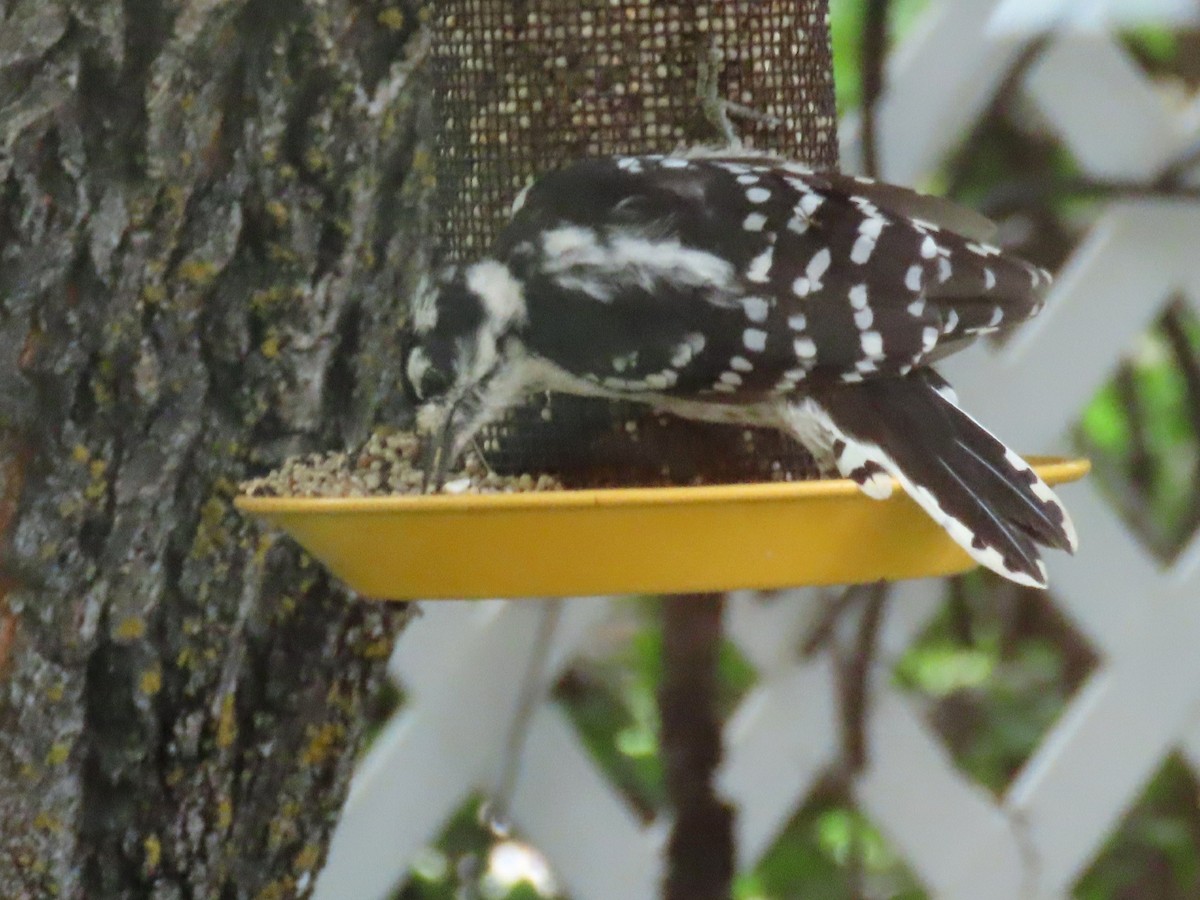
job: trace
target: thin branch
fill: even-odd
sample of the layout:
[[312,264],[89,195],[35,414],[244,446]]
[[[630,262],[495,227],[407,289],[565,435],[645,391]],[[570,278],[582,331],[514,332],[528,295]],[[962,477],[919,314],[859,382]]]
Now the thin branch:
[[546,600],[539,614],[538,628],[519,690],[517,704],[505,743],[498,776],[490,797],[479,813],[484,824],[495,833],[504,834],[509,830],[512,799],[519,781],[526,743],[532,719],[546,693],[548,668],[550,653],[562,610],[562,600]]
[[864,770],[868,762],[867,722],[870,703],[870,676],[875,663],[878,647],[878,635],[889,590],[886,581],[853,590],[860,597],[866,593],[852,651],[838,658],[839,688],[840,698],[842,758],[846,773],[850,777],[856,776]]
[[1127,486],[1123,489],[1119,486],[1128,479],[1128,469],[1122,460],[1115,460],[1106,456],[1103,449],[1090,441],[1085,430],[1080,429],[1076,432],[1082,451],[1092,458],[1092,467],[1098,483],[1110,486],[1131,530],[1147,541],[1150,548],[1159,558],[1168,558],[1172,550],[1163,539],[1157,524],[1157,520],[1144,494]]
[[1188,146],[1185,150],[1178,154],[1176,158],[1165,165],[1157,178],[1156,183],[1166,186],[1178,185],[1194,167],[1200,164],[1200,140]]
[[[825,649],[833,655],[837,673],[844,768],[851,777],[863,769],[867,761],[866,718],[868,707],[869,677],[875,661],[877,637],[888,592],[887,583],[879,582],[874,584],[853,586],[846,589],[831,602],[802,643],[800,650],[802,658],[808,658]],[[852,647],[847,650],[839,639],[839,626],[860,608],[858,626]]]
[[1132,366],[1126,361],[1119,366],[1115,377],[1114,385],[1127,419],[1130,438],[1130,450],[1126,474],[1138,494],[1144,496],[1154,479],[1154,461],[1148,445],[1146,419]]
[[1096,199],[1109,200],[1132,199],[1159,199],[1200,200],[1200,186],[1166,184],[1147,182],[1098,179],[1083,177],[1048,179],[1040,177],[1005,182],[987,195],[979,205],[980,210],[985,216],[1007,208],[1049,208],[1059,202],[1070,199]]
[[[840,599],[826,629],[822,629],[824,640],[830,647],[834,657],[838,699],[842,767],[838,775],[848,791],[868,763],[867,725],[870,706],[871,674],[875,664],[878,648],[878,637],[889,589],[886,581],[873,584],[848,588]],[[847,879],[850,895],[856,898],[865,897],[864,849],[859,823],[854,824],[851,836],[852,841],[847,863]],[[852,645],[847,648],[837,640],[836,619],[846,619],[852,607],[861,607]]]
[[969,161],[974,159],[986,136],[989,124],[1004,114],[1012,104],[1027,72],[1041,56],[1048,45],[1049,36],[1042,36],[1031,41],[1022,49],[1000,82],[988,107],[979,118],[948,166],[946,196],[954,197],[960,194],[968,177]]
[[[1169,305],[1162,318],[1163,332],[1184,380],[1187,398],[1187,413],[1194,439],[1200,439],[1200,360],[1188,336],[1183,301],[1177,299]],[[1191,488],[1188,492],[1188,505],[1180,521],[1183,532],[1190,535],[1200,521],[1200,457],[1194,465],[1191,477]]]
[[864,16],[860,53],[862,98],[862,120],[861,133],[863,166],[865,175],[876,178],[879,174],[879,154],[877,124],[877,104],[882,93],[887,52],[887,30],[890,0],[867,0]]
[[1166,309],[1162,318],[1162,328],[1175,360],[1179,367],[1184,379],[1188,403],[1187,413],[1193,432],[1200,437],[1200,359],[1192,345],[1187,332],[1184,302],[1176,298]]
[[973,648],[977,644],[973,620],[965,580],[961,576],[948,579],[948,609],[950,616],[950,626],[956,640],[965,648]]
[[848,609],[857,601],[858,595],[854,588],[840,590],[834,597],[827,597],[827,602],[819,617],[805,636],[800,647],[800,656],[804,659],[811,658],[819,652],[832,646],[835,630]]
[[663,681],[660,688],[661,736],[667,790],[674,815],[674,825],[667,849],[667,871],[663,895],[666,900],[726,900],[730,896],[734,866],[733,813],[731,807],[717,796],[713,780],[722,755],[721,726],[717,710],[718,664],[722,632],[723,596],[718,594],[672,596],[663,600]]

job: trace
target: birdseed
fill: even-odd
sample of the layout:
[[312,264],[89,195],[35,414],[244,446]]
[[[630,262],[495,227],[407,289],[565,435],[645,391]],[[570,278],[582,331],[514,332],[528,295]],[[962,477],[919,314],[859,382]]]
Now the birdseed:
[[[422,444],[418,434],[404,431],[374,433],[359,450],[303,455],[289,458],[274,472],[242,483],[242,493],[256,497],[356,497],[421,495],[424,476],[420,466]],[[449,473],[441,492],[448,494],[493,494],[561,490],[563,485],[557,478],[546,474],[501,475],[489,470],[473,449],[467,451],[457,467]]]

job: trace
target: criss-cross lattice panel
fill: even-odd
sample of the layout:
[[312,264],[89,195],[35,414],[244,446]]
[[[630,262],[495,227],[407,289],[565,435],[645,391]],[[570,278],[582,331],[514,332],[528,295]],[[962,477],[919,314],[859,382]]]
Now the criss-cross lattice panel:
[[[1053,603],[1097,651],[1097,663],[1015,778],[998,796],[966,776],[912,697],[893,685],[889,671],[943,605],[943,584],[919,581],[898,586],[887,612],[874,672],[868,767],[853,784],[854,801],[880,829],[931,897],[975,900],[1066,897],[1154,772],[1172,752],[1200,770],[1200,552],[1193,543],[1168,564],[1151,557],[1092,481],[1064,491],[1082,536],[1078,557],[1049,557]],[[356,779],[317,891],[320,897],[384,897],[467,797],[494,784],[543,604],[429,604],[401,641],[393,667],[407,700],[375,744]],[[1130,200],[1111,204],[1059,273],[1045,316],[1001,351],[983,350],[944,368],[970,409],[1018,448],[1041,452],[1069,450],[1069,429],[1127,349],[1174,295],[1200,300],[1200,206],[1182,201]],[[816,592],[802,590],[770,599],[736,595],[728,608],[728,633],[757,671],[757,681],[728,724],[720,788],[735,806],[740,867],[751,867],[768,849],[839,753],[834,667],[828,653],[802,659],[797,648],[822,606]],[[549,860],[565,893],[577,900],[656,897],[659,891],[665,823],[644,824],[595,764],[561,707],[547,700],[534,714],[511,812],[514,825]],[[1117,181],[1145,180],[1198,141],[1200,116],[1159,92],[1114,35],[1063,28],[1021,77],[1023,95],[1087,175]],[[912,184],[936,169],[978,119],[1027,43],[1019,32],[991,27],[992,13],[1012,0],[936,0],[896,54],[880,116],[883,176]],[[614,603],[594,598],[566,602],[542,680],[549,685],[609,619]],[[853,159],[853,128],[843,146]]]

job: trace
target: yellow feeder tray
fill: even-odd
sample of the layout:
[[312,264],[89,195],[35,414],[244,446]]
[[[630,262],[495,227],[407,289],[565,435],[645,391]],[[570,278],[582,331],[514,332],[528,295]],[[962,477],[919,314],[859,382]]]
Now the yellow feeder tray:
[[[700,592],[868,582],[948,575],[969,571],[976,564],[899,489],[886,502],[867,499],[849,479],[691,487],[598,489],[486,495],[445,495],[320,498],[238,497],[236,507],[280,527],[360,594],[381,599],[535,597],[601,594]],[[1031,459],[1039,475],[1050,485],[1080,480],[1091,468],[1088,460]]]

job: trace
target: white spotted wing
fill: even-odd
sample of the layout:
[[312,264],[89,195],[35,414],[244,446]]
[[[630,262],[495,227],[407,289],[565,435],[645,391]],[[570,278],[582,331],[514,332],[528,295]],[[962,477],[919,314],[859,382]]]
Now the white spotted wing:
[[526,281],[529,316],[527,343],[536,352],[607,390],[626,393],[653,392],[737,402],[797,390],[807,381],[850,382],[903,373],[953,351],[977,336],[1015,326],[1038,312],[1047,273],[985,243],[991,224],[974,213],[902,188],[807,169],[772,157],[642,157],[585,160],[539,179],[498,241],[495,253]]

